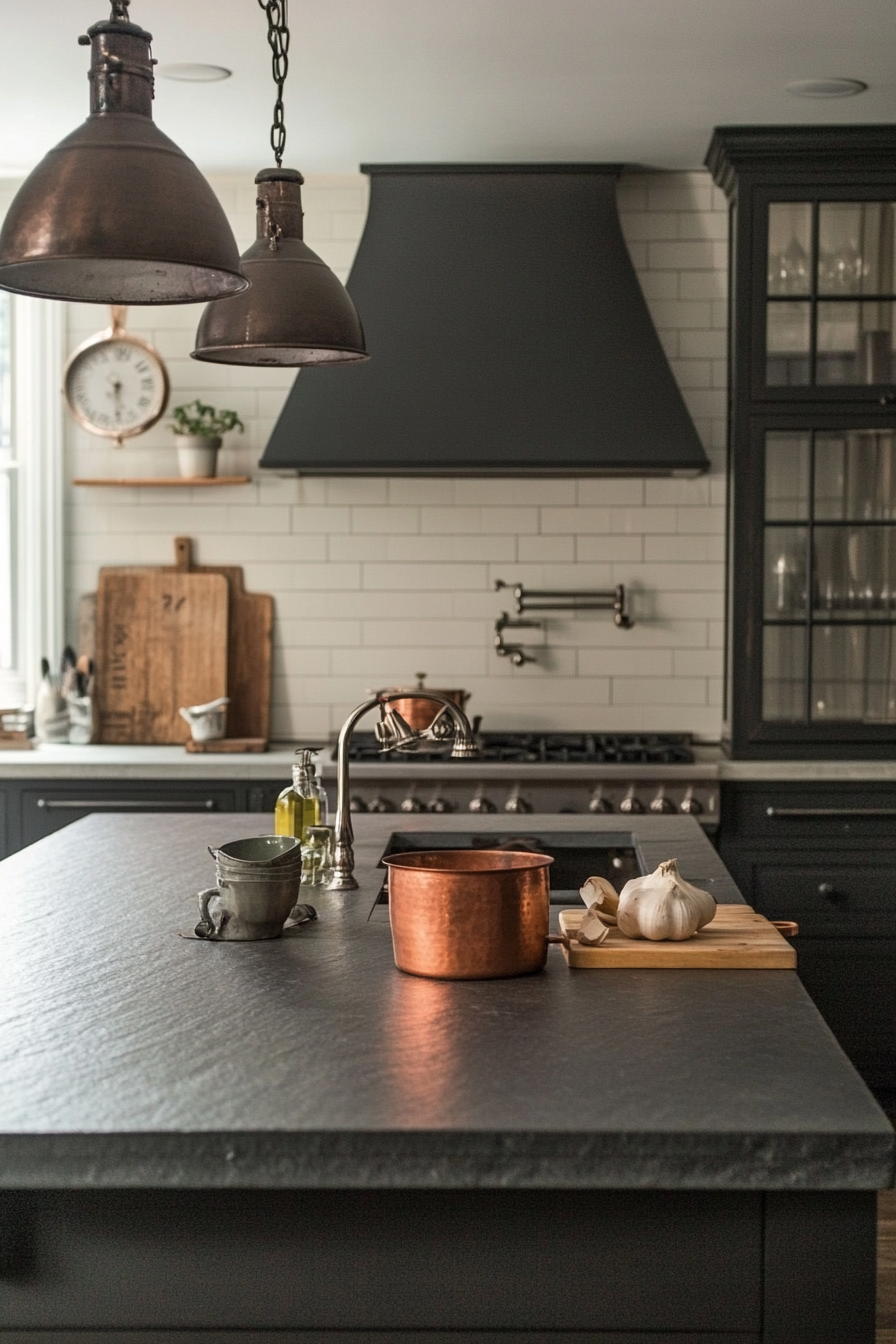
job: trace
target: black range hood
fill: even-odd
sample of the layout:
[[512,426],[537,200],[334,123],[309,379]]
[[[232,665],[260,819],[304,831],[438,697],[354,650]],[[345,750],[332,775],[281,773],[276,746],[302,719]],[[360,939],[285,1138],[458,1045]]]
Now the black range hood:
[[347,286],[364,324],[371,361],[339,369],[305,368],[297,378],[259,465],[306,474],[480,475],[692,475],[707,470],[709,464],[652,323],[620,229],[615,198],[619,166],[592,164],[526,165],[362,165],[372,179],[367,223]]

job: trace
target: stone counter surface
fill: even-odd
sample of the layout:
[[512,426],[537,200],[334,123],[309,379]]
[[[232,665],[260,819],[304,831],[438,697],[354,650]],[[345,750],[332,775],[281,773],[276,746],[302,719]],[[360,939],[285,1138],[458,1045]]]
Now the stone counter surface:
[[[386,907],[371,909],[383,875],[376,862],[393,829],[457,830],[457,817],[358,817],[358,893],[317,893],[319,921],[271,943],[213,944],[177,937],[195,922],[195,892],[214,879],[206,846],[263,830],[262,819],[242,816],[90,816],[0,863],[0,1185],[7,1187],[522,1187],[748,1189],[874,1189],[891,1183],[894,1134],[791,971],[570,971],[554,946],[544,973],[518,979],[448,983],[409,977],[394,968]],[[721,899],[739,899],[715,851],[691,818],[644,817],[630,833],[646,868],[675,853],[685,874],[713,879]],[[619,844],[619,818],[526,816],[525,833],[589,830]],[[470,818],[464,828],[494,833],[495,818]]]

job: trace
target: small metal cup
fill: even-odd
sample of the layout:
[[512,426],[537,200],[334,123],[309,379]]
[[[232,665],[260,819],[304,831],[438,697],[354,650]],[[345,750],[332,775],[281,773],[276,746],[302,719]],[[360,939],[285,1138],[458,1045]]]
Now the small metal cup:
[[218,886],[199,892],[200,920],[195,929],[196,937],[219,941],[245,941],[277,938],[299,897],[300,885],[300,867],[289,870],[252,876],[219,878]]
[[244,941],[279,937],[299,894],[302,867],[301,846],[297,838],[281,836],[259,836],[231,842],[217,849],[208,848],[216,862],[217,886],[199,893],[200,920],[194,932],[201,938],[223,941]]

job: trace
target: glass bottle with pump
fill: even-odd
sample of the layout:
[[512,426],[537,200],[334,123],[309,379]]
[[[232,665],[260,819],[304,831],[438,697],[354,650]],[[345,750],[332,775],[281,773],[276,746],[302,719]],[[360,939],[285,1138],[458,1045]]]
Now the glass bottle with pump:
[[274,834],[294,836],[299,839],[303,839],[308,826],[319,824],[321,812],[321,800],[326,809],[326,796],[315,776],[315,768],[311,760],[315,749],[299,748],[296,753],[301,759],[293,767],[293,784],[282,791],[277,800],[274,813]]

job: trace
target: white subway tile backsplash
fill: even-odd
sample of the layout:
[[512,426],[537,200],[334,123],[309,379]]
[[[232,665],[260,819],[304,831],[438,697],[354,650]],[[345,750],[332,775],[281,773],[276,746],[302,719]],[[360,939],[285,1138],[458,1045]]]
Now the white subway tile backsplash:
[[[422,563],[434,561],[452,561],[515,562],[517,558],[518,538],[514,535],[465,535],[459,536],[439,534],[412,536],[392,536],[387,539],[387,558],[396,561],[418,561]],[[541,538],[519,538],[519,543],[537,541]]]
[[558,563],[574,562],[576,558],[575,538],[571,536],[543,536],[521,536],[517,537],[518,561],[525,563]]
[[381,533],[386,534],[409,533],[420,533],[420,514],[418,509],[401,507],[356,507],[351,509],[351,530],[355,533]]
[[[192,536],[197,562],[242,564],[249,588],[274,593],[276,606],[272,731],[283,738],[327,736],[373,685],[409,681],[417,667],[428,669],[430,684],[466,685],[490,728],[689,730],[705,738],[718,737],[721,717],[727,284],[725,249],[728,205],[704,172],[623,175],[618,192],[622,224],[655,323],[713,464],[711,474],[694,480],[621,478],[607,479],[288,477],[258,471],[257,462],[296,375],[290,370],[200,364],[190,359],[197,313],[191,308],[131,309],[128,326],[155,342],[170,366],[173,405],[198,397],[239,411],[247,432],[228,437],[219,470],[252,475],[247,487],[215,489],[67,490],[66,521],[72,623],[79,593],[93,589],[100,564],[171,563],[174,535]],[[625,582],[637,623],[630,631],[617,629],[609,612],[545,615],[545,629],[524,632],[540,663],[518,669],[493,654],[493,622],[514,604],[511,591],[494,591],[495,578],[540,589],[603,588]],[[363,228],[368,182],[362,174],[309,177],[304,193],[308,244],[344,277]],[[162,423],[119,453],[68,424],[69,475],[155,475],[177,471],[171,437]],[[254,234],[254,191],[250,173],[213,178],[244,246]],[[103,326],[106,317],[91,305],[68,306],[70,348]]]

